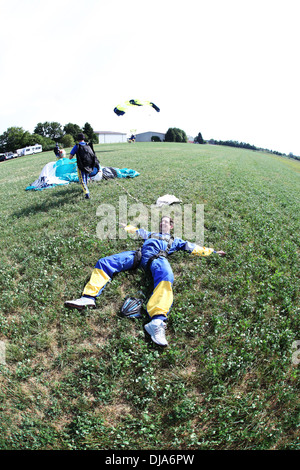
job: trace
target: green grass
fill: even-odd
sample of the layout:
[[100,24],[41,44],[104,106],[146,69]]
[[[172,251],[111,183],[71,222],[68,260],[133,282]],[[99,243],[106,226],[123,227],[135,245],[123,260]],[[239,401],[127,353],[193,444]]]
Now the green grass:
[[[45,164],[54,160],[53,151],[0,163],[1,238],[2,242],[1,272],[0,339],[6,345],[6,364],[0,366],[0,449],[171,449],[299,449],[299,366],[292,361],[292,344],[299,339],[299,163],[268,154],[232,148],[204,145],[156,143],[98,145],[97,152],[101,165],[132,168],[140,172],[140,177],[119,181],[113,180],[90,184],[91,201],[84,200],[78,184],[38,191],[24,191],[36,178]],[[174,302],[169,318],[167,332],[169,347],[163,350],[146,339],[142,329],[146,319],[131,321],[120,317],[119,312],[124,296],[142,290],[147,297],[151,292],[151,281],[140,271],[119,274],[98,299],[96,309],[82,313],[64,308],[64,301],[79,296],[98,258],[140,246],[136,240],[100,240],[96,233],[98,204],[109,203],[118,208],[119,197],[125,195],[126,190],[144,204],[151,205],[163,194],[174,194],[186,204],[205,204],[205,244],[228,252],[226,257],[194,258],[185,253],[174,254],[170,260],[175,275]],[[128,196],[128,205],[136,202]]]

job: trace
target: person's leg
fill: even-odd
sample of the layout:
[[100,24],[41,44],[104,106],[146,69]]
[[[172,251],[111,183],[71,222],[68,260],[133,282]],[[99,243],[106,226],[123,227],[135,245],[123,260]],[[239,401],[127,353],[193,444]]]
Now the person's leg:
[[135,251],[127,251],[121,253],[100,259],[99,259],[94,268],[89,282],[86,285],[83,292],[83,296],[87,296],[98,297],[101,293],[106,284],[111,280],[114,274],[127,270],[132,268],[134,259]]
[[168,314],[173,302],[173,293],[172,286],[174,281],[174,277],[173,272],[169,263],[166,258],[156,258],[152,263],[150,269],[153,277],[154,285],[154,289],[152,295],[149,300],[147,306],[147,311],[152,320],[155,316],[156,317],[166,321]]
[[86,172],[81,170],[77,167],[77,170],[79,181],[83,190],[83,192],[85,196],[85,198],[89,199],[90,197],[87,181],[87,174]]
[[93,270],[89,281],[85,286],[81,298],[71,301],[66,301],[65,304],[68,307],[81,309],[86,306],[95,307],[95,298],[99,296],[106,285],[112,279],[113,275],[119,272],[127,270],[132,268],[134,260],[135,251],[128,251],[99,259]]
[[149,300],[147,306],[147,312],[151,319],[149,323],[145,325],[145,329],[155,343],[166,347],[168,343],[165,337],[166,320],[173,302],[173,292],[172,287],[174,280],[172,269],[166,258],[158,258],[153,261],[150,267],[154,282],[154,289],[152,295]]

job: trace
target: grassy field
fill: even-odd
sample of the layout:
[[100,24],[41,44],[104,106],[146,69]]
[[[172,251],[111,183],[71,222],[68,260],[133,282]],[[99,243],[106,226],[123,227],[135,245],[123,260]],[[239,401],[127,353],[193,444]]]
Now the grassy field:
[[[141,175],[133,179],[104,181],[90,184],[91,201],[84,200],[78,184],[37,191],[24,191],[39,175],[44,165],[55,158],[52,151],[0,163],[1,242],[0,340],[5,347],[5,360],[0,367],[0,449],[56,449],[60,450],[105,449],[222,450],[299,449],[299,358],[293,349],[299,340],[299,194],[300,162],[267,154],[233,148],[204,145],[155,143],[98,145],[95,149],[102,166],[125,167],[139,171]],[[173,194],[187,204],[204,204],[205,222],[205,245],[226,251],[227,257],[196,258],[186,253],[176,253],[169,259],[175,273],[174,302],[169,318],[167,332],[169,347],[162,349],[147,339],[142,330],[147,318],[128,320],[119,315],[124,296],[141,292],[147,297],[152,291],[151,281],[140,271],[118,274],[98,299],[96,309],[81,312],[65,309],[63,301],[79,297],[98,258],[128,249],[135,249],[141,244],[133,239],[100,240],[97,235],[97,206],[106,203],[118,207],[120,197],[128,196],[128,205],[135,202],[128,192],[145,205],[154,204],[159,195]]]

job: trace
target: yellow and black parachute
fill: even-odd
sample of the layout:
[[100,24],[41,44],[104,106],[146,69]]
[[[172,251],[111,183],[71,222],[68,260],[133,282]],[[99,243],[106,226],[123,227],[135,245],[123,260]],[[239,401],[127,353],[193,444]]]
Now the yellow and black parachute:
[[153,102],[147,101],[143,101],[131,99],[132,100],[126,101],[122,104],[119,105],[114,108],[114,112],[119,116],[120,116],[124,115],[129,107],[134,106],[143,106],[147,105],[152,107],[158,112],[160,112],[160,110]]

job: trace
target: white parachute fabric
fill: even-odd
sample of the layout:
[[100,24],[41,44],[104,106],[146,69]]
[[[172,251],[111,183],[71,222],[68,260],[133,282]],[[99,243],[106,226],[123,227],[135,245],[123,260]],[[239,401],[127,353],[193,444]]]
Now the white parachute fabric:
[[64,185],[69,184],[69,181],[61,179],[59,176],[56,176],[56,162],[50,162],[44,166],[37,180],[34,181],[31,185],[26,188],[26,190],[40,190],[51,187],[59,185]]

